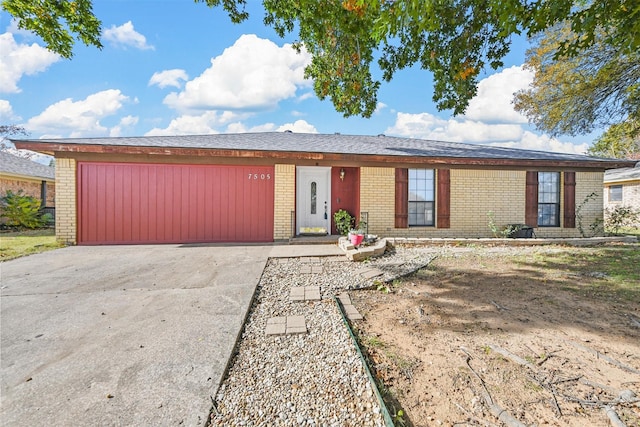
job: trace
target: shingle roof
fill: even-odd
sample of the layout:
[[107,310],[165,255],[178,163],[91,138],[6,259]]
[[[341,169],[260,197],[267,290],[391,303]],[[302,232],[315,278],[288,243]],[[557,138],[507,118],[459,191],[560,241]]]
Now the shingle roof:
[[[331,134],[311,134],[286,132],[162,136],[99,138],[43,139],[27,141],[32,144],[47,144],[117,146],[165,148],[215,149],[228,150],[246,150],[364,155],[455,158],[566,161],[590,161],[615,162],[616,160],[598,158],[582,155],[547,152],[462,143],[394,137],[381,135],[375,136]],[[21,140],[12,140],[18,144]]]
[[19,157],[4,151],[0,151],[0,173],[6,173],[16,175],[54,180],[55,178],[55,169],[27,159]]
[[607,170],[604,177],[604,182],[607,183],[625,181],[636,180],[640,180],[640,162],[638,162],[636,167],[630,168],[623,168]]

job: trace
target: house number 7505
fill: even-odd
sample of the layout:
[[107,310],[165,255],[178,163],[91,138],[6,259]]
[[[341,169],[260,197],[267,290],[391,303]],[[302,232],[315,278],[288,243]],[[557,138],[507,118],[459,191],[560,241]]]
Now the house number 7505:
[[251,180],[269,180],[271,179],[271,175],[270,173],[264,174],[253,174],[249,173],[248,175],[248,179]]

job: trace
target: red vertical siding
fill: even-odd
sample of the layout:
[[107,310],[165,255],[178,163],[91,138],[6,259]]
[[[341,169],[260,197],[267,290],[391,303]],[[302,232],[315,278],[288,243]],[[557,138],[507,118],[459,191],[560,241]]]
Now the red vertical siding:
[[80,244],[133,244],[156,243],[235,242],[267,242],[273,240],[274,198],[274,168],[268,166],[185,165],[80,162],[78,168],[78,239]]
[[[331,222],[332,234],[338,234],[333,218],[333,214],[339,210],[344,209],[356,218],[356,223],[360,218],[360,168],[356,167],[333,167],[331,173]],[[341,169],[345,172],[343,181],[340,178],[340,173]]]

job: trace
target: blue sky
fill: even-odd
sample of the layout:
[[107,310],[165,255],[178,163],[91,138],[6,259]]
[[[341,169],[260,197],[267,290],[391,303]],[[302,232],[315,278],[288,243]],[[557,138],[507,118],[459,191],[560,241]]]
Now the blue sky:
[[94,11],[103,24],[103,50],[76,44],[73,59],[66,60],[44,49],[41,39],[19,29],[6,12],[0,12],[0,124],[19,124],[27,130],[30,138],[191,134],[292,130],[298,132],[388,135],[507,146],[557,152],[584,153],[594,136],[555,139],[536,131],[511,106],[512,92],[528,85],[533,76],[522,68],[526,46],[525,40],[516,39],[503,69],[483,74],[478,93],[463,116],[453,117],[449,111],[438,112],[432,101],[432,82],[430,74],[418,68],[400,71],[391,83],[382,83],[377,111],[370,119],[346,118],[335,112],[329,100],[320,101],[313,92],[311,83],[303,78],[303,70],[309,55],[294,53],[289,44],[295,40],[295,34],[283,40],[262,23],[261,2],[252,2],[250,20],[240,25],[233,25],[222,9],[180,0],[95,0]]

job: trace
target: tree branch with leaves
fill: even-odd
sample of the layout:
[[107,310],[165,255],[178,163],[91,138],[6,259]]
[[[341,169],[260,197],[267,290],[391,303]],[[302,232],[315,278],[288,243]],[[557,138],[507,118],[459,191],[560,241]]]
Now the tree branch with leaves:
[[582,37],[572,31],[569,22],[565,22],[545,31],[540,37],[533,38],[534,46],[527,53],[525,67],[534,73],[534,80],[528,89],[518,92],[514,99],[515,109],[526,115],[536,128],[552,135],[567,134],[571,135],[586,134],[602,128],[609,128],[590,150],[591,154],[609,157],[624,158],[638,152],[638,138],[640,131],[640,53],[622,51],[607,42],[608,37],[604,30],[597,30],[597,40],[587,49],[580,50],[573,56],[555,56],[563,43],[578,40]]

